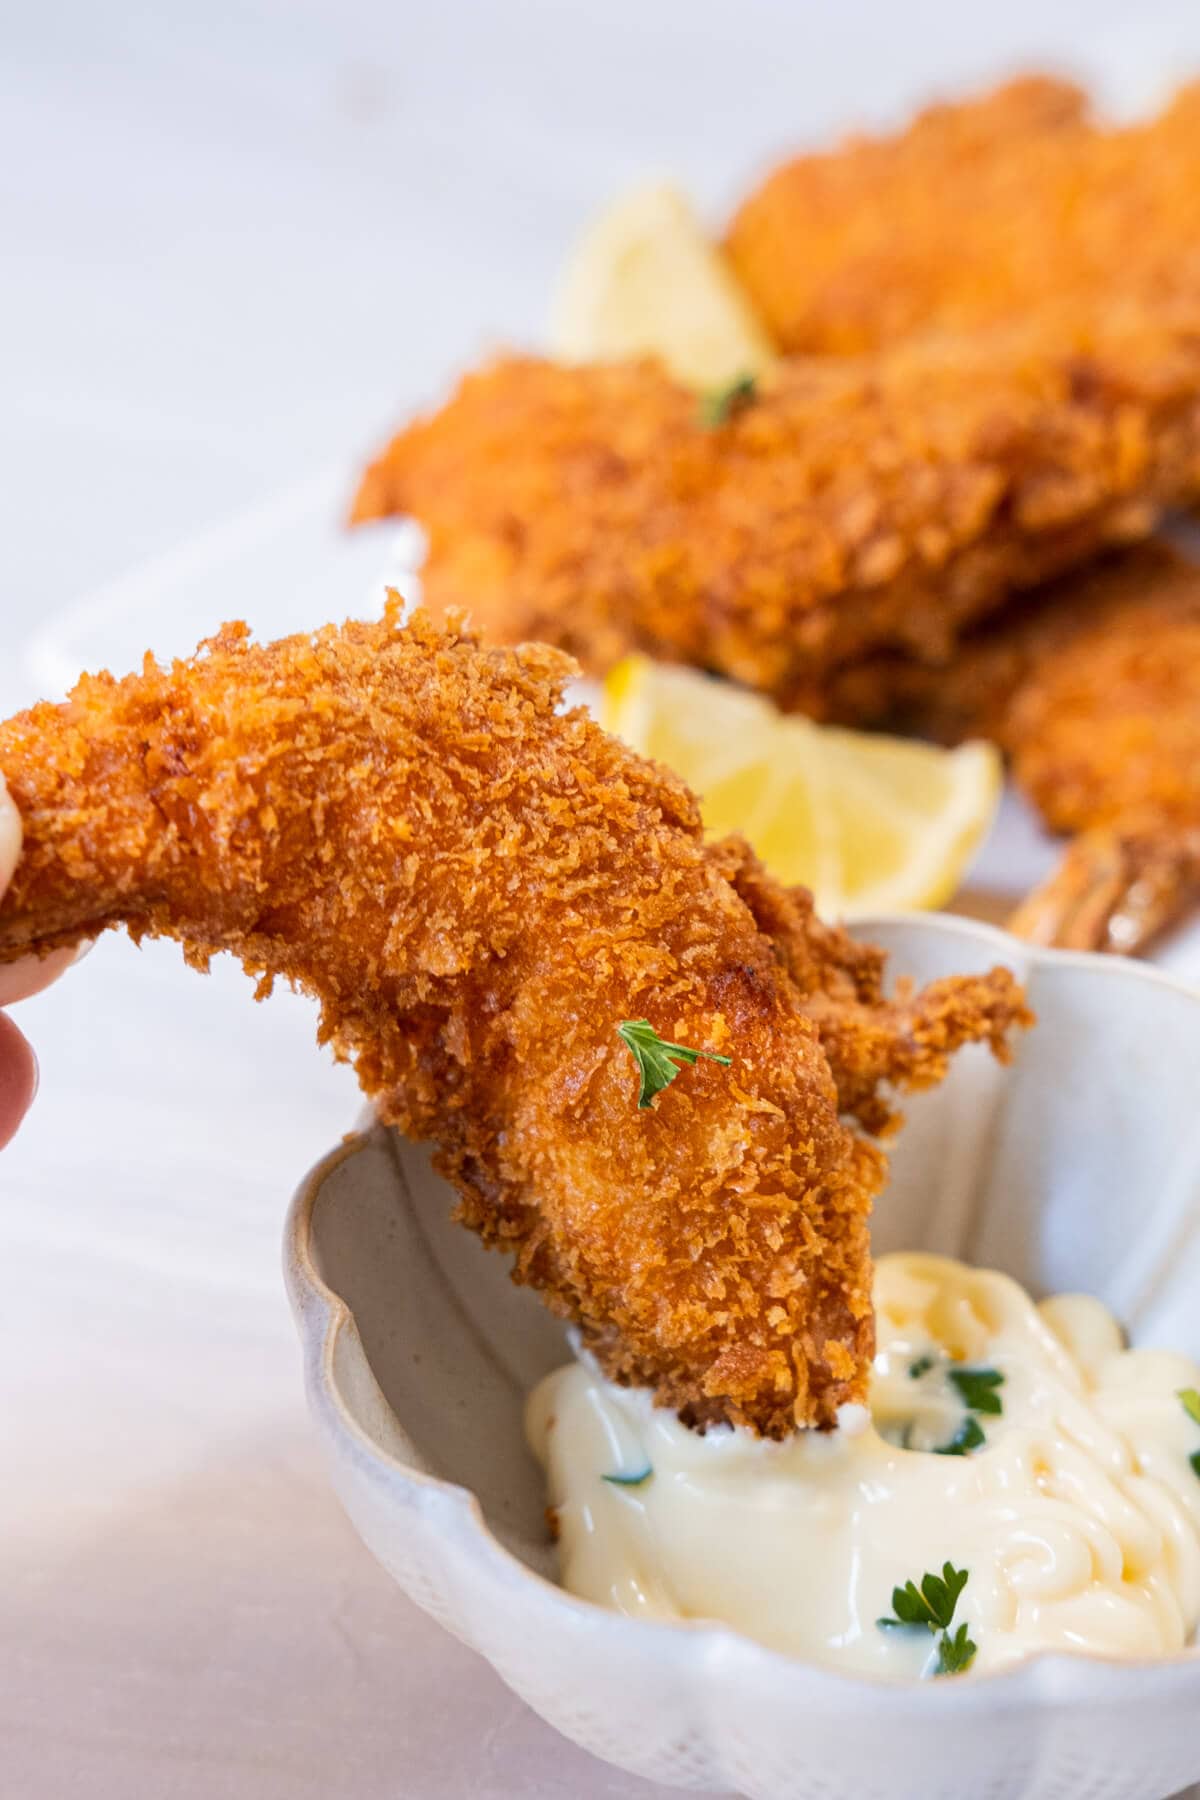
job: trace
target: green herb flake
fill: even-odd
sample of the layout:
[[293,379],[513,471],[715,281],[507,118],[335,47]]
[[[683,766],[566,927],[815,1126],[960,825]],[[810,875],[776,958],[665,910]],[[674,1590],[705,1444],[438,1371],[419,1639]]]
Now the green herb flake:
[[966,1404],[973,1412],[998,1416],[1003,1413],[1002,1399],[996,1390],[1004,1384],[1005,1378],[1001,1372],[988,1368],[969,1368],[953,1367],[948,1372],[948,1376]]
[[943,1566],[941,1576],[928,1572],[923,1576],[919,1587],[911,1580],[893,1589],[892,1600],[894,1616],[879,1618],[876,1623],[882,1628],[893,1628],[912,1625],[925,1625],[931,1632],[948,1629],[952,1622],[958,1599],[969,1579],[968,1571],[956,1570],[948,1560]]
[[969,1579],[968,1571],[957,1569],[947,1560],[940,1575],[926,1572],[918,1586],[911,1580],[893,1589],[892,1600],[894,1615],[878,1618],[877,1626],[884,1629],[922,1627],[938,1638],[937,1658],[933,1671],[935,1675],[958,1673],[968,1668],[978,1651],[964,1622],[951,1636],[950,1630],[959,1598]]
[[757,398],[757,382],[755,376],[747,374],[739,377],[722,387],[708,391],[701,398],[699,406],[699,417],[701,425],[707,429],[714,429],[728,422],[733,416],[747,407]]
[[986,1437],[973,1413],[969,1413],[956,1435],[948,1444],[938,1447],[933,1453],[938,1455],[955,1456],[964,1456],[986,1443]]
[[701,1056],[726,1067],[731,1064],[732,1058],[708,1050],[694,1049],[661,1039],[647,1019],[622,1021],[617,1028],[617,1034],[633,1055],[640,1077],[638,1104],[639,1110],[650,1107],[656,1095],[673,1082],[683,1066],[693,1066]]
[[937,1660],[933,1672],[935,1676],[960,1673],[969,1668],[977,1653],[977,1644],[970,1638],[967,1625],[963,1622],[952,1636],[946,1631],[939,1640]]
[[645,1484],[653,1474],[653,1467],[648,1465],[639,1472],[631,1474],[605,1474],[600,1478],[607,1483],[622,1488],[637,1488]]
[[919,1357],[909,1366],[908,1373],[910,1379],[918,1380],[933,1369],[937,1365],[938,1358],[932,1354],[926,1354]]
[[[1195,1387],[1178,1390],[1177,1396],[1189,1418],[1200,1425],[1200,1392]],[[1200,1479],[1200,1449],[1190,1455],[1188,1460],[1193,1471]]]

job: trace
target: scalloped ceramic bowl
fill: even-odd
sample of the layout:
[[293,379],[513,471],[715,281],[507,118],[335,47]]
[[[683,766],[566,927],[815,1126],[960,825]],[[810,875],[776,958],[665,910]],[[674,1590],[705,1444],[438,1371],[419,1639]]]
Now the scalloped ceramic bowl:
[[[482,1655],[539,1714],[577,1743],[627,1769],[674,1786],[734,1790],[759,1800],[1159,1800],[1200,1777],[1200,1649],[1152,1662],[1047,1654],[996,1674],[918,1685],[886,1684],[789,1659],[716,1624],[635,1621],[573,1598],[556,1586],[540,1471],[523,1444],[522,1403],[533,1383],[567,1355],[561,1326],[507,1279],[505,1263],[448,1220],[453,1197],[420,1150],[376,1127],[335,1151],[304,1183],[290,1213],[286,1258],[289,1289],[304,1346],[308,1395],[340,1497],[364,1541],[409,1596]],[[1200,1354],[1200,995],[1136,964],[1033,951],[988,928],[951,919],[913,918],[866,924],[863,933],[890,949],[894,968],[923,979],[1007,962],[1027,984],[1041,1021],[1006,1070],[975,1049],[962,1056],[944,1087],[911,1103],[875,1234],[881,1248],[926,1247],[1002,1268],[1036,1289],[1096,1292],[1128,1323],[1134,1339]]]

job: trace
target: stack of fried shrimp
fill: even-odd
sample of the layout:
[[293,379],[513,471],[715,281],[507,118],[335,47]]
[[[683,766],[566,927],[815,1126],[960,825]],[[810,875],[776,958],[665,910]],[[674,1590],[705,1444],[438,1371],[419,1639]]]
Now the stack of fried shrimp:
[[[1082,629],[1096,560],[1143,540],[1200,494],[1200,84],[1184,88],[1157,118],[1116,129],[1096,120],[1079,88],[1033,76],[978,98],[932,108],[897,136],[860,139],[783,164],[737,210],[724,249],[785,360],[718,420],[653,362],[565,368],[537,358],[506,358],[469,377],[442,411],[403,430],[364,474],[354,517],[411,512],[429,529],[425,595],[435,610],[467,604],[486,633],[502,641],[533,635],[563,645],[600,673],[630,649],[716,671],[815,717],[869,725],[889,722],[899,689],[919,690],[943,731],[952,712],[971,730],[992,728],[970,701],[982,667],[974,633],[989,633],[991,668],[1010,628],[1026,700],[1007,707],[1001,739],[1053,829],[1136,831],[1172,869],[1180,864],[1180,830],[1200,830],[1200,764],[1180,761],[1199,677],[1133,683],[1165,725],[1131,762],[1127,668],[1143,626],[1165,649],[1158,666],[1195,657],[1191,633],[1165,625],[1153,595],[1192,578],[1155,560],[1116,559],[1122,652]],[[1053,579],[1047,608],[1065,621],[1058,666],[1073,665],[1074,749],[1060,756],[1062,678],[1039,682],[1040,633],[1029,636],[1019,598]],[[1102,795],[1119,763],[1122,817]]]

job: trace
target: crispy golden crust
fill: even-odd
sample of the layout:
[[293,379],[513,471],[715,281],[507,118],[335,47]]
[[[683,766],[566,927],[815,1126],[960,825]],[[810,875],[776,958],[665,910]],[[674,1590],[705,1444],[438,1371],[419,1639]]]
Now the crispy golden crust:
[[1160,828],[1200,826],[1200,568],[1166,545],[1155,542],[1127,552],[1084,574],[1052,585],[968,638],[951,664],[941,672],[896,664],[880,678],[881,691],[890,685],[893,711],[904,723],[950,742],[978,734],[993,738],[1011,757],[1016,779],[1055,831],[1073,833],[1101,826],[1156,823]]
[[829,153],[803,156],[777,168],[740,208],[729,230],[726,251],[780,348],[791,353],[847,354],[873,350],[924,329],[962,331],[1021,316],[1049,302],[1090,306],[1096,293],[1134,292],[1152,299],[1181,284],[1197,292],[1200,231],[1200,84],[1183,89],[1160,118],[1116,130],[1095,123],[1078,88],[1036,76],[962,103],[933,107],[897,136],[853,139]]
[[[231,625],[187,663],[82,679],[65,705],[42,704],[0,726],[0,766],[25,823],[23,859],[0,906],[0,958],[81,938],[112,924],[180,940],[192,964],[231,949],[266,992],[280,975],[321,1001],[320,1036],[354,1066],[385,1119],[437,1142],[467,1224],[514,1255],[514,1275],[575,1321],[610,1374],[646,1385],[696,1421],[731,1417],[777,1437],[803,1424],[830,1424],[841,1401],[863,1396],[872,1343],[867,1215],[885,1170],[880,1150],[839,1118],[839,1102],[877,1131],[891,1122],[883,1081],[915,1086],[939,1078],[948,1049],[975,1038],[1003,1047],[1006,1030],[1028,1017],[1005,971],[882,1003],[880,956],[815,923],[807,896],[781,894],[739,844],[705,848],[694,799],[676,779],[610,740],[581,713],[555,713],[568,663],[542,647],[494,652],[419,618],[407,626],[355,624],[259,648]],[[731,1054],[728,1070],[701,1060],[644,1112],[635,1108],[636,1070],[614,1033],[620,1019],[642,1015],[675,1040]]]
[[534,359],[505,360],[469,377],[443,411],[401,433],[365,475],[354,517],[415,513],[431,534],[425,595],[436,610],[468,605],[485,634],[509,642],[537,636],[562,645],[599,671],[631,648],[709,668],[772,694],[780,704],[827,716],[840,672],[889,647],[932,661],[945,660],[960,630],[1010,593],[1082,562],[1108,544],[1145,535],[1165,504],[1195,495],[1200,481],[1200,305],[1106,311],[1092,321],[1063,314],[982,338],[912,344],[869,360],[785,364],[764,396],[715,430],[700,423],[694,398],[651,363],[567,369]]

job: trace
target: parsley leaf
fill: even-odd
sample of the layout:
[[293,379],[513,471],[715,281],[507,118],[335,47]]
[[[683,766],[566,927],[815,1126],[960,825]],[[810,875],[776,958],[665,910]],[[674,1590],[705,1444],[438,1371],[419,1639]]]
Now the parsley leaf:
[[743,375],[720,388],[708,391],[701,397],[699,411],[700,422],[705,428],[713,429],[722,425],[752,402],[757,396],[757,383],[754,375]]
[[919,1589],[911,1580],[893,1590],[892,1601],[895,1616],[878,1618],[877,1624],[885,1629],[911,1625],[924,1625],[932,1632],[949,1629],[958,1599],[969,1578],[967,1570],[956,1570],[948,1560],[944,1565],[941,1576],[927,1572],[922,1578]]
[[986,1437],[973,1413],[969,1413],[953,1439],[946,1445],[938,1447],[933,1453],[938,1455],[963,1456],[986,1443]]
[[935,1367],[938,1359],[932,1354],[924,1354],[916,1359],[909,1367],[908,1374],[911,1379],[918,1380]]
[[928,1572],[922,1576],[919,1587],[911,1580],[893,1590],[892,1601],[895,1616],[880,1617],[876,1624],[881,1628],[925,1627],[938,1639],[937,1658],[932,1673],[937,1675],[958,1673],[968,1668],[976,1655],[977,1645],[971,1640],[967,1625],[962,1622],[952,1636],[950,1631],[958,1600],[969,1579],[968,1571],[956,1569],[948,1560],[943,1566],[941,1576]]
[[[1190,1419],[1200,1425],[1200,1391],[1194,1388],[1179,1389],[1177,1395]],[[1189,1462],[1196,1475],[1200,1478],[1200,1450],[1189,1455]]]
[[993,1415],[1001,1415],[1003,1411],[1002,1399],[995,1390],[1004,1385],[1005,1377],[1001,1372],[988,1368],[975,1369],[971,1368],[953,1367],[948,1370],[949,1379],[957,1389],[967,1406],[974,1412]]
[[682,1066],[693,1066],[701,1056],[725,1066],[731,1065],[732,1058],[707,1050],[698,1050],[662,1040],[646,1019],[621,1021],[616,1032],[633,1055],[640,1077],[638,1109],[648,1108],[656,1095],[674,1081]]
[[645,1468],[639,1472],[632,1474],[603,1474],[600,1479],[615,1486],[633,1488],[639,1487],[646,1483],[653,1474],[653,1468],[648,1463]]
[[945,1631],[939,1642],[937,1660],[933,1672],[935,1676],[958,1673],[966,1670],[971,1665],[977,1652],[977,1644],[970,1638],[967,1624],[962,1622],[953,1636]]

